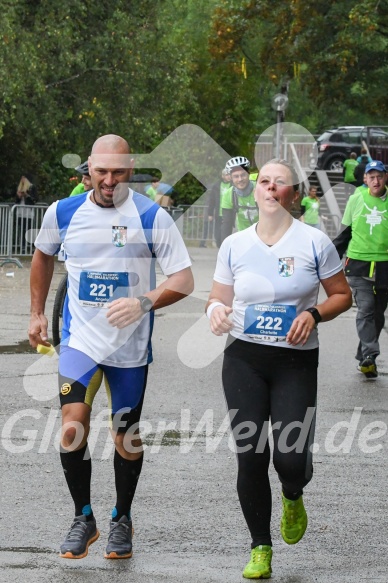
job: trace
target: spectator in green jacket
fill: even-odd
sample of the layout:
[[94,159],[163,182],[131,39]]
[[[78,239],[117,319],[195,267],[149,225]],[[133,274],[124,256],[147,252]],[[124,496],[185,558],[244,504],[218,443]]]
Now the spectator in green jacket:
[[388,305],[388,220],[384,217],[388,216],[388,202],[387,173],[383,162],[375,160],[369,163],[365,170],[367,188],[351,196],[348,200],[342,220],[342,231],[333,241],[340,257],[346,252],[347,257],[344,268],[345,274],[352,289],[357,307],[356,326],[359,342],[355,357],[359,361],[358,370],[364,374],[367,379],[373,379],[378,376],[376,360],[380,353],[379,336],[385,325],[385,312]]
[[305,223],[311,226],[319,229],[320,227],[319,211],[320,205],[320,200],[317,194],[317,187],[313,186],[310,186],[308,195],[303,198],[301,202],[301,215],[300,220]]
[[151,185],[146,188],[145,193],[151,200],[155,201],[156,197],[159,193],[158,188],[160,184],[160,179],[156,177],[153,177],[151,181]]
[[343,174],[345,185],[345,193],[348,195],[352,194],[354,190],[357,185],[357,181],[354,175],[354,170],[358,164],[357,159],[357,154],[352,151],[348,159],[344,161],[343,168]]
[[89,174],[88,161],[86,161],[74,169],[82,175],[82,179],[80,183],[73,189],[69,196],[76,196],[92,189],[91,179]]

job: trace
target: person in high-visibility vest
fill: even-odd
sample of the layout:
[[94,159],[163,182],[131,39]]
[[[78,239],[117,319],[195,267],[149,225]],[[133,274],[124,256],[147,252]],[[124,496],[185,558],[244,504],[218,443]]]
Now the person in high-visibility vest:
[[254,196],[254,191],[255,183],[250,180],[249,172],[250,164],[249,160],[242,156],[237,156],[228,161],[225,168],[230,173],[232,185],[223,196],[222,205],[222,241],[232,233],[233,227],[236,220],[236,227],[238,231],[244,230],[253,224],[258,221],[259,215],[257,205]]
[[87,192],[92,189],[91,180],[89,173],[88,161],[86,161],[74,169],[82,175],[82,179],[80,183],[73,189],[69,196],[76,196],[85,192]]

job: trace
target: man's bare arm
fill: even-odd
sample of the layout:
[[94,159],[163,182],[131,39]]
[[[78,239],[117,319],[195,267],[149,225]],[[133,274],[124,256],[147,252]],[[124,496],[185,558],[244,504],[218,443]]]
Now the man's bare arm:
[[44,344],[48,345],[47,338],[48,321],[44,313],[46,301],[51,283],[54,267],[54,257],[47,255],[36,249],[32,261],[30,279],[31,307],[31,313],[30,324],[28,332],[31,346],[35,347],[39,344]]
[[[167,277],[167,280],[163,281],[158,287],[144,295],[149,298],[152,302],[154,310],[170,305],[184,298],[192,293],[194,286],[194,281],[191,268],[186,268]],[[139,299],[135,298],[119,298],[111,303],[107,313],[107,316],[110,324],[119,328],[123,328],[140,319],[144,314]]]
[[153,303],[153,309],[155,310],[172,304],[191,294],[194,288],[194,281],[191,268],[187,268],[171,275],[154,290],[153,290],[145,295],[150,298]]

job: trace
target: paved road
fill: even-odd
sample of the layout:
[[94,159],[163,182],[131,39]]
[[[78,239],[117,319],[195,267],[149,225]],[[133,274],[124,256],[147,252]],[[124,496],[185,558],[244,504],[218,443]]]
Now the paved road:
[[[249,554],[249,539],[235,492],[236,463],[225,428],[225,406],[220,385],[221,345],[210,333],[202,316],[216,257],[215,249],[191,249],[197,286],[194,296],[157,313],[154,335],[155,361],[151,368],[143,415],[148,449],[133,509],[135,534],[133,559],[125,562],[103,560],[110,512],[114,503],[112,449],[106,433],[106,395],[101,390],[95,403],[93,437],[93,506],[102,535],[83,561],[68,561],[57,558],[58,546],[71,521],[72,511],[55,447],[59,425],[57,399],[49,399],[55,363],[45,363],[25,345],[25,333],[28,323],[28,261],[22,269],[7,265],[0,270],[1,323],[0,332],[1,407],[0,574],[1,583],[37,581],[61,583],[85,582],[182,583],[234,583],[242,580],[241,573]],[[356,345],[354,308],[333,322],[320,325],[321,356],[314,478],[304,493],[309,516],[309,530],[297,546],[287,546],[281,539],[278,529],[280,514],[280,491],[276,474],[271,470],[274,496],[273,526],[274,552],[272,580],[277,583],[352,583],[356,582],[387,583],[387,459],[388,337],[383,331],[379,380],[368,382],[356,370],[353,355]],[[28,395],[23,387],[46,386],[48,400],[38,401]],[[61,277],[62,266],[58,264],[53,283],[54,289]],[[47,307],[51,313],[53,292]],[[5,272],[14,272],[14,277],[7,277]]]

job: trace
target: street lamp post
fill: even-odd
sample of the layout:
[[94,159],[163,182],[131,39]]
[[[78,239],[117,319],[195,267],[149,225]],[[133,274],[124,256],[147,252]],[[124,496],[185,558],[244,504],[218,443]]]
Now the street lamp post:
[[272,108],[276,111],[277,115],[276,131],[275,152],[275,158],[280,158],[281,138],[281,124],[284,119],[284,112],[287,107],[288,103],[288,97],[284,94],[280,93],[275,95],[272,99]]

